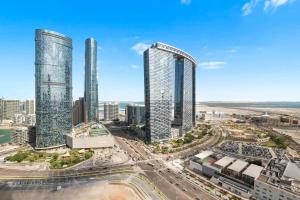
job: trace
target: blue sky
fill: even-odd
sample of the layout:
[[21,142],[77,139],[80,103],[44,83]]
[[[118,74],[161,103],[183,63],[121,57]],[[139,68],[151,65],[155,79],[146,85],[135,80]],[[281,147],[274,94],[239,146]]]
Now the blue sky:
[[73,99],[83,95],[84,70],[84,40],[88,37],[93,37],[98,40],[99,48],[98,58],[99,68],[99,100],[120,100],[139,101],[144,99],[143,82],[143,61],[140,52],[150,44],[159,41],[181,48],[194,56],[198,63],[197,72],[197,101],[300,101],[300,69],[299,54],[300,44],[300,0],[155,0],[151,0],[69,1],[44,0],[40,1],[20,1],[8,0],[0,2],[0,96],[23,99],[34,98],[34,29],[39,28],[50,29],[67,35],[73,39]]

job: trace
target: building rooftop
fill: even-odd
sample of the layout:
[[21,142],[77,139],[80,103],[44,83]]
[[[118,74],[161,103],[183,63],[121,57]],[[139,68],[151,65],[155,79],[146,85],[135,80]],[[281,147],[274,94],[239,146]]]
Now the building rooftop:
[[249,163],[242,160],[237,160],[227,168],[235,172],[239,172],[238,173],[242,171],[248,164]]
[[287,178],[290,179],[288,178],[294,179],[298,181],[300,181],[300,169],[298,165],[296,163],[292,162],[288,162],[288,163],[283,174],[283,178]]
[[208,157],[213,154],[215,153],[211,151],[204,151],[194,156],[200,159],[204,159]]
[[253,164],[251,164],[243,173],[243,175],[246,175],[254,178],[255,179],[259,177],[261,172],[263,169],[263,167]]
[[151,46],[162,50],[163,50],[171,52],[184,57],[188,59],[192,62],[194,66],[196,66],[196,62],[194,58],[192,56],[180,49],[167,44],[165,44],[161,42],[157,42]]
[[232,163],[235,159],[235,158],[230,157],[226,156],[222,158],[216,162],[214,164],[219,166],[223,168],[227,167],[228,165]]

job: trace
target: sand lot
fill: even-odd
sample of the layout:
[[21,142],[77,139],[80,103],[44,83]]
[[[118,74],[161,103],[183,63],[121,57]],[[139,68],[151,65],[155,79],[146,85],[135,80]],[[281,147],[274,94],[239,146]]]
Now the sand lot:
[[92,183],[94,184],[90,184],[81,186],[76,186],[68,188],[64,188],[58,191],[54,192],[34,190],[28,190],[24,191],[18,190],[1,191],[0,199],[11,200],[43,200],[102,200],[141,200],[131,187],[123,184],[121,185],[117,184],[103,183],[98,184]]

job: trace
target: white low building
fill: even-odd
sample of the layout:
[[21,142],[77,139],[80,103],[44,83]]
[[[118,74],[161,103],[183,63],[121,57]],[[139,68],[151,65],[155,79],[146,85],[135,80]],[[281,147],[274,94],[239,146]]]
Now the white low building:
[[68,146],[73,149],[79,149],[98,148],[111,148],[115,145],[115,141],[113,137],[109,134],[110,135],[92,136],[76,137],[69,135],[66,138],[67,146]]
[[71,135],[67,135],[66,138],[66,142],[67,146],[73,149],[78,149],[99,148],[111,148],[115,145],[115,141],[113,137],[107,129],[101,124],[96,123],[92,122],[93,123],[83,124],[78,124],[74,129]]

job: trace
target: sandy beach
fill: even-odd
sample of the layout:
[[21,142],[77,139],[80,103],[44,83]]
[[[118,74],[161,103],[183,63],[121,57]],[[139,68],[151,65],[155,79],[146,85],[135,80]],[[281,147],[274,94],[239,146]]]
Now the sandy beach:
[[197,104],[196,106],[196,110],[197,112],[202,111],[212,112],[211,111],[223,112],[227,114],[231,114],[236,113],[234,114],[251,115],[261,115],[266,113],[270,114],[289,115],[297,117],[300,117],[300,109],[296,108],[252,108],[232,108],[218,107],[214,107],[201,104]]

